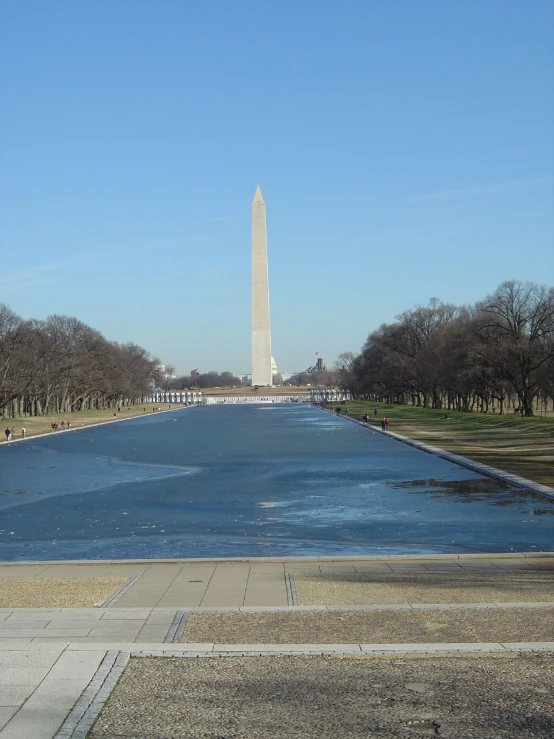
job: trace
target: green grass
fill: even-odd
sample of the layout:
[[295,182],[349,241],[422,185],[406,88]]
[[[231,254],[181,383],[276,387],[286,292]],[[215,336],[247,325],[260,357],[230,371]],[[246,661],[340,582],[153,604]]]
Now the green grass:
[[[24,426],[26,430],[26,437],[34,436],[52,432],[50,425],[54,422],[58,423],[58,433],[61,433],[61,422],[69,420],[73,429],[121,419],[151,414],[154,407],[159,407],[163,410],[169,410],[169,404],[164,403],[146,404],[130,406],[130,411],[123,405],[120,412],[113,408],[102,410],[90,410],[67,413],[53,414],[42,416],[11,419],[1,419],[2,427],[0,431],[0,441],[5,443],[5,427],[15,428],[15,435],[17,439],[21,438],[21,430]],[[180,406],[173,404],[174,408]]]
[[[385,404],[354,400],[346,404],[351,417],[359,419],[367,412],[370,423],[380,427],[381,419],[386,416],[390,421],[390,430],[409,437],[444,449],[547,485],[554,485],[554,418],[503,416]],[[374,417],[374,408],[378,408],[379,415]],[[331,403],[326,407],[333,409],[337,404]]]

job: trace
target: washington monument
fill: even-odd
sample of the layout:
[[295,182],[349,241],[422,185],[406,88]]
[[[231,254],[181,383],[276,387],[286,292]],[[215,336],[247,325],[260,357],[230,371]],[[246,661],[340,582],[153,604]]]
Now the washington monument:
[[267,386],[272,386],[271,347],[269,305],[268,271],[267,250],[266,221],[265,203],[259,185],[253,198],[252,209],[252,385]]

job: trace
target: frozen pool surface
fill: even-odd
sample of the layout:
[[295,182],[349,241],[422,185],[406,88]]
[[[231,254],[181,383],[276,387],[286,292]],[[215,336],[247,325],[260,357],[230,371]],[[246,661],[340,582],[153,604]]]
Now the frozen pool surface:
[[149,558],[384,554],[392,553],[554,551],[554,501],[477,474],[308,405],[274,405],[268,406],[244,405],[198,407],[55,435],[0,447],[0,559]]

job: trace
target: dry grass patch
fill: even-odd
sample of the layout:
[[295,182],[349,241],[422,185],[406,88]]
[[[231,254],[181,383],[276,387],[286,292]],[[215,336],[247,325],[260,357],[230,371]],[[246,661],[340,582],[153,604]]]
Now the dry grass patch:
[[379,573],[348,573],[323,575],[300,573],[295,574],[295,586],[299,604],[304,606],[355,605],[446,604],[508,602],[554,602],[554,573],[550,572],[449,572]]
[[119,588],[127,582],[127,577],[41,577],[19,578],[10,577],[0,580],[0,608],[35,608],[48,607],[52,608],[77,607],[92,607],[97,606],[108,598]]
[[220,644],[290,644],[423,643],[550,641],[554,639],[554,608],[471,609],[431,610],[297,612],[235,613],[210,613],[194,614],[187,623],[181,643],[214,642]]
[[439,736],[460,739],[515,739],[554,736],[554,716],[551,697],[554,684],[554,661],[551,653],[514,655],[407,656],[379,657],[290,656],[197,658],[131,658],[89,734],[89,739],[205,737],[267,739],[367,739],[374,736],[389,739],[410,739]]

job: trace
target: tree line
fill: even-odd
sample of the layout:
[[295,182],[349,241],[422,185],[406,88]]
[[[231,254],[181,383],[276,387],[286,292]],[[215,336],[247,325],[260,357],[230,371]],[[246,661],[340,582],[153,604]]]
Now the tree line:
[[340,384],[343,379],[338,369],[335,368],[330,370],[325,369],[299,373],[292,376],[285,384],[295,386],[324,386],[328,388],[333,388]]
[[240,379],[227,370],[220,373],[216,371],[210,371],[206,373],[196,373],[192,375],[186,375],[170,379],[166,384],[169,391],[173,390],[178,391],[194,388],[202,389],[203,388],[213,388],[218,387],[225,388],[240,387],[242,383]]
[[384,325],[369,335],[359,356],[343,354],[343,366],[338,368],[341,386],[352,391],[356,397],[365,397],[386,402],[455,410],[493,412],[518,412],[525,416],[532,416],[537,405],[546,408],[549,402],[554,402],[554,289],[528,282],[505,281],[493,293],[472,306],[457,307],[434,298],[427,305],[408,310],[397,316],[394,323]]
[[54,315],[44,320],[23,320],[6,305],[0,303],[0,414],[4,417],[32,416],[91,409],[99,409],[140,402],[151,394],[153,387],[161,382],[158,360],[151,358],[147,351],[134,343],[121,344],[109,341],[99,332],[73,317]]

